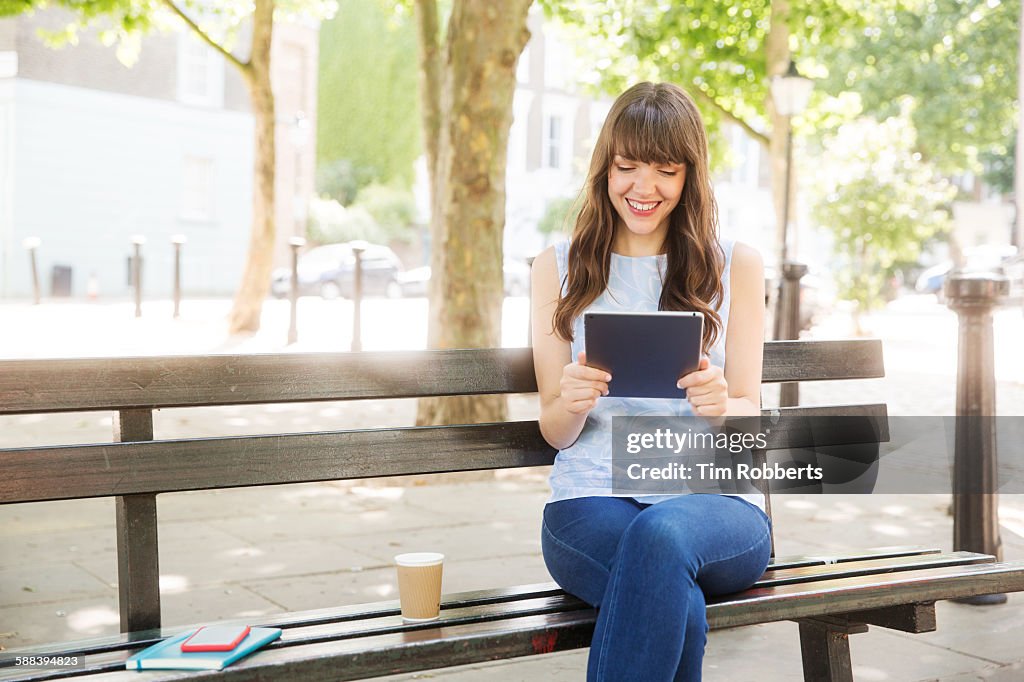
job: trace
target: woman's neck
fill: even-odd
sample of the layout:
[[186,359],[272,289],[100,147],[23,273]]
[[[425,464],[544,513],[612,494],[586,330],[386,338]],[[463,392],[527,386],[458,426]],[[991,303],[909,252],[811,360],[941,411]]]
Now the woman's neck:
[[624,226],[620,225],[616,231],[612,248],[613,253],[628,257],[641,257],[658,255],[664,253],[665,236],[660,229],[648,235],[637,235]]

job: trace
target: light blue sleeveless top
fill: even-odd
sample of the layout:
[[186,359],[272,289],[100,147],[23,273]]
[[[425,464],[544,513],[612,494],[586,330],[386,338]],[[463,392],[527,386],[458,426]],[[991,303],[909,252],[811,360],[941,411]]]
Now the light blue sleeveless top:
[[[575,443],[557,454],[549,480],[553,493],[547,502],[590,496],[612,496],[612,416],[695,416],[691,406],[686,399],[660,399],[600,397],[595,407],[589,412],[580,436]],[[657,311],[667,264],[667,255],[629,257],[612,253],[608,287],[586,310],[591,311]],[[725,266],[722,274],[723,294],[722,301],[717,311],[721,318],[721,331],[709,354],[711,364],[725,368],[725,339],[730,309],[730,274],[734,241],[722,238],[720,242],[725,255]],[[563,241],[554,245],[559,279],[562,284],[562,296],[566,296],[569,242]],[[585,347],[585,331],[582,314],[573,320],[573,340],[571,344],[571,363]],[[632,497],[641,502],[651,504],[670,499],[679,495],[645,495]],[[764,510],[764,499],[762,494],[735,494]]]

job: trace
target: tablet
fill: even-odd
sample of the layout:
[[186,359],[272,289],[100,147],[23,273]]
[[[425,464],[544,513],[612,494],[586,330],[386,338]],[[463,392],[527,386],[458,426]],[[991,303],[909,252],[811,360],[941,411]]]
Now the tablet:
[[610,372],[609,397],[684,398],[687,392],[676,385],[679,378],[697,369],[700,361],[703,329],[703,314],[699,312],[658,311],[654,312],[587,312],[584,316],[586,364]]

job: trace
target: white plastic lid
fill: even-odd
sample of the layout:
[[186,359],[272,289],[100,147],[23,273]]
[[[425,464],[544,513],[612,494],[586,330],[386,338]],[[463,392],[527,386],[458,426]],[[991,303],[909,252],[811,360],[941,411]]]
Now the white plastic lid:
[[442,562],[444,558],[443,553],[429,552],[419,552],[415,553],[407,553],[396,555],[395,560],[396,564],[408,566],[421,566],[437,564]]

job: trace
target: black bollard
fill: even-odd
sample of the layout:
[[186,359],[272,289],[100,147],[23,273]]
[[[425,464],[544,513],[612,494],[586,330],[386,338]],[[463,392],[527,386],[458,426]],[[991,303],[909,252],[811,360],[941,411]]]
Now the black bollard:
[[33,305],[39,305],[41,301],[37,259],[37,251],[42,241],[37,237],[30,237],[23,240],[23,245],[29,253],[31,275],[33,290]]
[[358,352],[362,350],[361,341],[361,310],[363,283],[362,255],[365,250],[365,244],[354,242],[352,246],[355,262],[354,262],[353,285],[353,327],[351,349],[352,352]]
[[299,249],[305,245],[305,239],[301,237],[292,237],[289,241],[291,252],[290,306],[290,321],[288,335],[288,344],[291,345],[297,342],[297,303],[299,292],[298,267],[298,255]]
[[173,291],[173,318],[177,320],[180,316],[181,282],[181,252],[183,244],[187,241],[186,235],[178,234],[171,237],[171,240],[174,247],[174,268]]
[[141,247],[146,241],[144,236],[136,235],[132,237],[134,252],[132,263],[132,285],[134,290],[135,308],[135,317],[138,318],[142,316],[141,302],[142,298],[141,284],[142,280],[142,262]]
[[[800,280],[807,273],[808,268],[805,264],[794,262],[786,262],[783,267],[781,291],[780,321],[781,325],[780,334],[777,338],[788,340],[794,340],[799,338],[800,326]],[[781,385],[779,406],[784,407],[795,406],[799,404],[799,384],[795,382],[788,382]]]
[[[993,273],[954,273],[947,278],[944,288],[949,307],[959,315],[956,420],[953,482],[954,551],[968,551],[994,555],[997,561],[1002,561],[1002,548],[998,520],[998,478],[995,418],[996,414],[992,308],[1009,290],[1009,282],[1004,276]],[[1008,600],[1004,593],[955,600],[964,603],[979,605],[1004,603]]]

